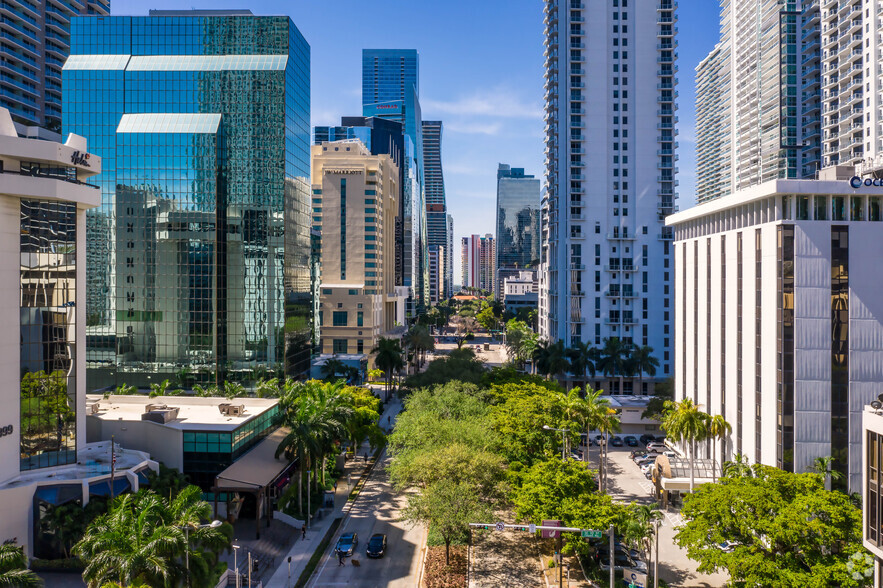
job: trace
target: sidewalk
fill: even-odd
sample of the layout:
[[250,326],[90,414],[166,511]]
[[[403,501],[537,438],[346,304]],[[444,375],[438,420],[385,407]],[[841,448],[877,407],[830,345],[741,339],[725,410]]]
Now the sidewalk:
[[[298,538],[287,554],[278,560],[278,566],[269,581],[264,584],[264,588],[288,588],[295,584],[335,519],[348,516],[353,503],[348,502],[349,493],[363,474],[374,465],[375,460],[371,457],[366,464],[362,456],[371,448],[366,441],[359,449],[354,458],[347,461],[344,472],[340,479],[336,493],[334,510],[317,522],[307,531],[305,540]],[[393,398],[387,404],[380,420],[382,427],[387,428],[387,417],[391,417],[391,424],[395,423],[395,417],[402,409],[401,401],[397,398]],[[352,486],[346,485],[346,478],[349,473]],[[289,570],[288,557],[291,558],[289,583]],[[299,530],[292,529],[293,533],[301,534]]]

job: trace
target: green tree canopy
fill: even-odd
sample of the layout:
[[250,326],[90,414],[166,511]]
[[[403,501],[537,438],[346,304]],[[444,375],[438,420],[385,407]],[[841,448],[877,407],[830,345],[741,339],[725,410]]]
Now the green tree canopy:
[[[814,473],[794,474],[765,465],[753,465],[751,475],[726,476],[716,484],[705,484],[684,499],[682,515],[687,522],[675,536],[676,542],[688,552],[689,557],[699,562],[698,571],[708,573],[724,570],[729,573],[735,586],[794,587],[855,587],[868,585],[865,579],[855,580],[847,568],[851,555],[863,551],[861,526],[862,514],[845,493],[825,490],[822,476]],[[728,554],[715,546],[724,541],[733,541],[737,546]]]

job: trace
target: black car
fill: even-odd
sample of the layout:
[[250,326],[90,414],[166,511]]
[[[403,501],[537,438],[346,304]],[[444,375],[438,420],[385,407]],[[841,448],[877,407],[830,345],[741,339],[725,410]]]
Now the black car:
[[630,436],[626,436],[624,440],[626,444],[630,447],[638,447],[639,445],[637,438],[633,436],[629,435]]
[[351,556],[358,542],[357,533],[347,533],[340,536],[335,549],[336,552],[345,556]]
[[655,441],[655,437],[649,434],[645,434],[640,436],[640,442],[645,445],[653,441]]
[[369,540],[367,545],[366,552],[367,557],[374,558],[379,558],[384,556],[387,545],[387,536],[384,534],[373,534]]
[[615,437],[612,437],[610,442],[611,446],[616,447],[623,447],[624,444],[622,439],[618,437],[614,436]]

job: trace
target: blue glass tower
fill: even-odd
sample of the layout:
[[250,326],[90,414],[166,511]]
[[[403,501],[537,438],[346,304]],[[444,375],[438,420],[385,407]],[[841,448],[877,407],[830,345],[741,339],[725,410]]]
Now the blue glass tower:
[[303,373],[309,368],[310,344],[309,94],[310,47],[288,17],[255,17],[248,11],[152,11],[149,16],[73,19],[71,55],[63,70],[63,131],[86,135],[105,164],[97,180],[102,189],[102,204],[87,219],[87,385],[92,389],[124,383],[141,386],[168,378],[183,386],[195,381],[219,381],[284,369],[289,376]]
[[362,59],[363,66],[362,93],[363,115],[367,117],[377,117],[397,121],[403,125],[405,134],[404,181],[402,185],[402,201],[399,208],[403,230],[403,285],[410,287],[412,297],[408,309],[409,316],[419,315],[428,303],[429,279],[425,200],[424,187],[423,129],[419,98],[419,58],[416,50],[396,49],[364,49]]

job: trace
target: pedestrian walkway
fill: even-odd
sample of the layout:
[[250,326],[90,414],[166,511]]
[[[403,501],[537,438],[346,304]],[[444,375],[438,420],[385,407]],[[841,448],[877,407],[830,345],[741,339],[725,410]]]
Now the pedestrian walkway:
[[[353,503],[348,501],[349,494],[362,475],[375,464],[372,456],[366,463],[363,457],[370,449],[370,445],[365,441],[356,453],[354,458],[347,461],[344,472],[339,481],[335,495],[334,508],[332,512],[313,524],[307,531],[305,540],[299,537],[301,532],[292,528],[292,532],[297,532],[298,538],[288,552],[276,561],[277,567],[269,581],[264,584],[264,588],[288,588],[294,585],[336,518],[347,516]],[[388,429],[394,424],[396,416],[402,409],[401,401],[394,397],[387,404],[381,418],[381,426]],[[347,484],[348,474],[352,484]],[[387,427],[388,417],[390,425]]]

